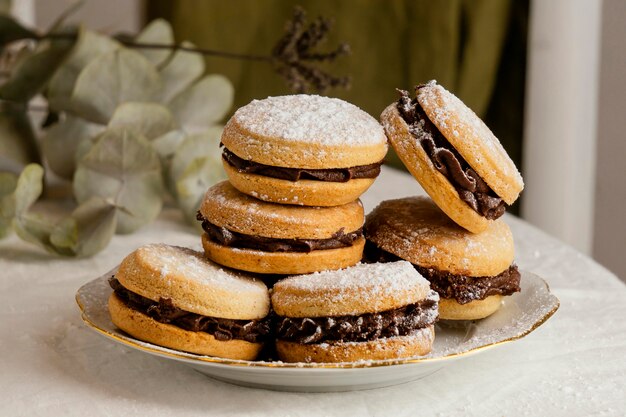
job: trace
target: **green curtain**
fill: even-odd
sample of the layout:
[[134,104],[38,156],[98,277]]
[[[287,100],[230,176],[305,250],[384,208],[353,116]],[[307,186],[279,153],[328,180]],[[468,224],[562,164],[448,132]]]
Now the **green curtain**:
[[[310,18],[320,15],[335,19],[331,35],[325,45],[329,49],[344,41],[350,43],[352,54],[327,66],[333,74],[349,74],[352,78],[352,87],[348,90],[334,89],[327,94],[351,101],[377,118],[386,106],[397,98],[396,88],[410,89],[418,83],[434,79],[455,93],[479,115],[490,117],[497,134],[502,136],[504,144],[519,163],[523,96],[524,51],[519,48],[525,41],[525,17],[527,13],[527,1],[491,0],[236,0],[229,1],[208,0],[153,0],[148,3],[148,17],[165,17],[173,23],[177,40],[187,39],[202,47],[256,54],[268,53],[283,31],[285,21],[290,18],[294,5],[302,5]],[[230,78],[236,89],[235,109],[253,99],[290,93],[283,80],[265,63],[222,59],[209,57],[206,61],[209,71],[223,74]],[[506,66],[503,59],[511,45],[517,60]],[[507,102],[507,90],[519,93]],[[393,155],[387,159],[395,166],[398,162]],[[515,81],[522,86],[509,85]],[[494,94],[497,86],[502,90]],[[493,97],[500,100],[494,104]]]

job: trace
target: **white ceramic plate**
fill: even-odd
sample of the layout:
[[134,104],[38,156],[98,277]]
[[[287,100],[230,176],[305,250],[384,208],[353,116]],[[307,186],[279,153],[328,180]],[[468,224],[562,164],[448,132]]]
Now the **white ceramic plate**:
[[473,322],[441,322],[436,325],[435,341],[432,352],[428,356],[397,360],[368,361],[334,364],[315,364],[233,360],[199,355],[173,350],[137,340],[114,326],[109,317],[107,306],[108,298],[112,291],[107,283],[113,271],[86,284],[77,291],[76,300],[82,313],[82,318],[89,327],[108,338],[132,348],[168,359],[178,360],[213,378],[240,385],[276,390],[317,392],[367,389],[388,386],[422,378],[440,369],[448,363],[525,336],[537,328],[556,312],[560,301],[551,293],[545,281],[532,273],[522,272],[521,286],[522,291],[506,298],[500,310],[488,318]]

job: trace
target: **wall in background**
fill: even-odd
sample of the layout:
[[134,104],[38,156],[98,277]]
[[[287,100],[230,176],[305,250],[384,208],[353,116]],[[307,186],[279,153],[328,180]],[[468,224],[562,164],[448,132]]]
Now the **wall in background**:
[[523,172],[526,185],[521,204],[521,215],[528,221],[586,254],[591,255],[594,230],[594,208],[596,132],[599,64],[600,59],[602,2],[595,0],[532,0],[530,12],[523,154]]
[[622,280],[626,281],[626,102],[626,2],[622,0],[604,0],[602,22],[602,43],[600,69],[597,158],[595,208],[595,219],[593,253],[594,258],[617,274]]

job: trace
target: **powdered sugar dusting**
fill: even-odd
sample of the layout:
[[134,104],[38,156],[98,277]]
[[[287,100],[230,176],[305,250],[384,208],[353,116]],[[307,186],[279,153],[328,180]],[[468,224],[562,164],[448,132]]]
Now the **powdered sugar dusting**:
[[388,263],[361,264],[341,270],[316,272],[311,274],[294,276],[285,279],[275,284],[272,297],[283,305],[297,305],[310,303],[313,298],[318,299],[322,297],[327,315],[360,314],[358,306],[352,312],[345,309],[352,305],[349,301],[355,301],[354,305],[359,306],[367,305],[370,311],[382,311],[391,297],[398,303],[405,304],[416,302],[416,293],[422,294],[421,298],[434,297],[438,300],[437,294],[430,291],[429,282],[418,273],[409,262],[401,261]]
[[148,244],[137,249],[137,255],[154,269],[158,274],[159,279],[163,280],[167,284],[171,282],[170,277],[174,274],[199,283],[212,286],[217,285],[224,287],[238,289],[242,291],[266,291],[265,285],[261,282],[247,276],[226,270],[205,258],[203,254],[188,248],[159,244]]
[[513,259],[514,248],[511,230],[503,220],[491,222],[487,230],[479,234],[471,233],[454,223],[430,198],[419,196],[385,201],[380,204],[367,216],[366,227],[368,239],[381,248],[413,263],[422,266],[448,270],[454,273],[478,276],[499,273],[509,266]]
[[292,276],[280,282],[280,286],[289,287],[301,290],[317,291],[319,288],[340,290],[349,289],[351,293],[355,290],[375,291],[382,293],[391,293],[419,286],[429,286],[429,282],[415,270],[409,262],[402,261],[387,263],[361,264],[344,269],[332,271],[323,271],[305,275]]
[[254,100],[247,105],[237,110],[232,118],[255,134],[270,137],[278,137],[288,141],[329,145],[341,145],[366,146],[377,145],[386,143],[386,138],[382,128],[376,120],[358,107],[339,99],[319,96],[302,94],[272,97],[262,100]]
[[[523,182],[520,174],[512,161],[496,137],[485,123],[466,105],[456,96],[434,81],[430,81],[425,88],[420,88],[417,93],[419,101],[431,121],[436,125],[439,130],[448,132],[445,136],[469,164],[476,170],[475,163],[481,163],[481,155],[485,155],[483,148],[486,147],[490,153],[497,155],[497,168],[499,175],[514,178],[521,186]],[[458,146],[461,140],[464,146]],[[491,187],[490,181],[486,180]]]

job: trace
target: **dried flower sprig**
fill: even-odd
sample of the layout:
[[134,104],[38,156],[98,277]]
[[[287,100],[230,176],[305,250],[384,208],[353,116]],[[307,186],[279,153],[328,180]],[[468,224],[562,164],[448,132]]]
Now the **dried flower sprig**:
[[[286,23],[284,35],[277,41],[270,55],[258,55],[215,50],[180,44],[169,44],[138,42],[131,37],[123,34],[114,37],[117,41],[127,47],[137,49],[159,49],[191,52],[203,55],[231,59],[270,62],[276,73],[282,77],[290,88],[295,92],[301,93],[314,91],[323,93],[332,88],[350,88],[350,76],[335,76],[311,64],[314,63],[333,63],[337,58],[350,54],[350,46],[346,43],[340,43],[338,47],[328,52],[317,52],[313,50],[325,41],[332,27],[332,20],[321,16],[313,20],[307,27],[306,22],[306,12],[301,6],[296,6],[291,20]],[[51,32],[40,34],[29,31],[24,34],[23,39],[32,39],[38,41],[49,39],[74,41],[78,38],[76,33],[65,33]]]
[[349,44],[342,43],[333,51],[321,53],[312,50],[325,41],[332,26],[332,20],[322,17],[313,20],[306,28],[306,11],[301,7],[295,7],[292,19],[285,25],[285,33],[275,46],[272,53],[272,62],[277,73],[283,77],[292,90],[299,92],[307,92],[313,90],[324,92],[333,87],[350,88],[350,77],[342,77],[334,76],[310,64],[314,62],[333,62],[339,57],[350,53]]

